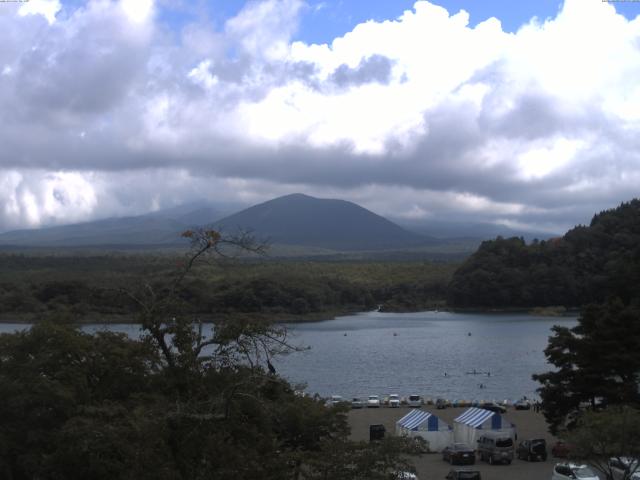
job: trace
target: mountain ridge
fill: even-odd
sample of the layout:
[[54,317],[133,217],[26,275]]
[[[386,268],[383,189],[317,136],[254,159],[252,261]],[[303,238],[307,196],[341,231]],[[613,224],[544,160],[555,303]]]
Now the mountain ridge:
[[321,199],[298,193],[294,193],[276,198],[253,206],[217,221],[213,226],[224,231],[249,230],[260,238],[265,238],[274,243],[324,248],[342,251],[365,250],[378,250],[407,248],[436,243],[434,239],[408,231],[387,219],[352,202],[338,199]]

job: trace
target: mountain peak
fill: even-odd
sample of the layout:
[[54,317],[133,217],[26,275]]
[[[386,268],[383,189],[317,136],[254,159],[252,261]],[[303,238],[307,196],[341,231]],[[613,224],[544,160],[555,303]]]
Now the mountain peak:
[[298,192],[273,199],[246,209],[217,222],[216,226],[224,230],[233,230],[238,229],[251,230],[257,237],[267,238],[273,243],[309,246],[339,250],[375,250],[413,247],[430,243],[431,239],[407,231],[388,220],[354,203],[342,200],[315,198]]

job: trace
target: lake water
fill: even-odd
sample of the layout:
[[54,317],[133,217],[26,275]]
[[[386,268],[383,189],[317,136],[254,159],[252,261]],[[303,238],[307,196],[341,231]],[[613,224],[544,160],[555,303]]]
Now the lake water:
[[[307,351],[279,358],[273,362],[278,372],[294,383],[307,382],[307,392],[327,396],[335,393],[345,397],[392,393],[404,395],[415,393],[435,398],[479,400],[483,399],[514,400],[523,396],[534,397],[538,384],[531,379],[531,374],[550,370],[542,350],[546,347],[552,325],[574,326],[577,320],[572,317],[551,318],[519,314],[460,314],[445,312],[426,312],[402,314],[368,312],[323,322],[288,324],[294,344],[312,347]],[[134,338],[139,334],[139,325],[109,325],[109,329],[125,332]],[[14,324],[0,324],[0,332],[11,332],[29,326]],[[102,325],[88,325],[82,329],[92,332],[106,327]]]
[[[427,312],[404,314],[371,312],[351,316],[342,317],[327,322],[296,324],[290,326],[297,343],[311,346],[311,351],[292,355],[274,363],[278,371],[293,382],[308,382],[307,392],[324,395],[362,396],[373,394],[398,393],[402,395],[416,393],[431,397],[441,397],[449,399],[517,399],[523,396],[534,397],[539,384],[531,380],[531,374],[550,370],[543,352],[554,325],[574,326],[577,318],[562,318],[539,317],[522,314],[459,314],[444,312]],[[474,370],[489,374],[470,374]]]

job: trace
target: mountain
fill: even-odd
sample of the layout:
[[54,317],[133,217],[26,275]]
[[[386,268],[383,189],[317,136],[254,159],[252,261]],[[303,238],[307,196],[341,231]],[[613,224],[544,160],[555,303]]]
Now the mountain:
[[214,226],[226,232],[232,232],[239,229],[250,230],[257,238],[268,239],[270,243],[322,248],[343,251],[399,249],[418,247],[437,243],[433,238],[422,236],[404,229],[392,222],[352,202],[334,199],[320,199],[301,194],[291,194],[256,205],[216,222]]
[[0,234],[0,246],[39,247],[122,247],[126,246],[145,247],[184,245],[179,233],[190,227],[212,223],[224,215],[219,209],[202,203],[194,203],[138,216],[112,218],[76,224],[25,230],[18,230]]

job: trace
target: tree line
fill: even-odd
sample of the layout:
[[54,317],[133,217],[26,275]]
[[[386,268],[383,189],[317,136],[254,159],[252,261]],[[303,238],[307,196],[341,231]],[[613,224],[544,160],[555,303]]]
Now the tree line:
[[[412,311],[444,305],[447,286],[456,264],[421,262],[324,262],[278,261],[266,259],[261,261],[227,262],[212,270],[198,264],[176,293],[184,301],[184,310],[210,320],[217,316],[257,315],[276,320],[329,318],[336,314],[380,308],[390,311]],[[5,267],[0,274],[0,319],[34,321],[49,316],[65,316],[76,321],[110,321],[134,316],[137,306],[122,292],[146,280],[158,290],[168,287],[172,270],[184,262],[184,258],[175,256],[117,255],[90,257],[40,257],[6,254],[0,260]]]
[[478,307],[493,308],[516,307],[522,308],[551,306],[580,307],[592,302],[602,302],[609,297],[616,296],[626,303],[640,296],[640,200],[635,199],[614,209],[604,211],[594,216],[589,226],[577,226],[561,237],[545,241],[534,241],[528,244],[521,238],[504,238],[483,242],[477,251],[463,263],[455,273],[448,287],[447,298],[449,305],[456,307]]

